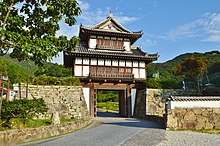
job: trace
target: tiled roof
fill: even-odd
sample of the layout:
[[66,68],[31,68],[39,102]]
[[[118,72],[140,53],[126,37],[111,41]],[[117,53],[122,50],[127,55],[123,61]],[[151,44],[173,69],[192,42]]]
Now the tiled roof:
[[119,31],[117,31],[109,29],[96,29],[88,27],[82,26],[80,26],[80,29],[83,29],[91,31],[96,31],[98,34],[98,32],[109,33],[109,32],[114,33],[122,34],[127,35],[142,35],[143,33],[141,31],[135,32]]
[[[137,32],[133,32],[127,29],[113,18],[112,15],[112,14],[110,15],[105,19],[94,25],[90,27],[86,27],[81,25],[80,28],[83,29],[88,30],[92,30],[102,32],[113,32],[123,34],[129,34],[133,35],[136,34],[141,35],[143,34],[142,31]],[[108,23],[111,22],[117,29],[118,30],[106,29],[102,29],[101,27]]]
[[120,27],[120,29],[126,32],[130,33],[132,31],[130,31],[123,26],[119,23],[112,17],[108,16],[110,17],[108,17],[97,24],[94,25],[90,28],[92,29],[96,29],[103,25],[109,21],[112,21],[113,22]]
[[170,96],[168,99],[168,100],[173,101],[220,101],[220,96]]
[[130,52],[126,51],[116,51],[106,50],[90,49],[82,45],[78,46],[80,47],[77,47],[75,51],[69,53],[80,54],[89,54],[102,55],[119,56],[129,57],[146,58],[156,59],[158,58],[158,54],[147,54],[142,51],[140,51],[142,50],[137,48],[135,49],[131,49],[131,51]]

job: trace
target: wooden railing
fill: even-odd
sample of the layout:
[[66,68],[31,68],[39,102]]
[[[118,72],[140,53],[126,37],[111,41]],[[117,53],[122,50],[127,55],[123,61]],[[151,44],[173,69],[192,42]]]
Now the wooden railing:
[[89,77],[102,78],[120,78],[133,79],[134,78],[134,74],[129,73],[125,73],[111,74],[101,73],[103,72],[99,73],[89,73]]
[[123,46],[113,46],[103,45],[99,45],[99,43],[96,47],[96,48],[101,49],[114,50],[123,50],[126,48]]

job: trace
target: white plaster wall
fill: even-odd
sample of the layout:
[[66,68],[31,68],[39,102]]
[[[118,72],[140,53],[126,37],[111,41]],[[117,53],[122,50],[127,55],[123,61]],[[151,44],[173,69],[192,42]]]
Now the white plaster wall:
[[82,66],[79,66],[75,65],[75,70],[74,68],[75,73],[75,76],[82,76]]
[[146,73],[145,69],[140,69],[140,78],[146,78]]
[[88,76],[89,74],[89,66],[83,66],[83,76]]
[[132,67],[132,62],[130,60],[126,60],[126,66],[128,67]]
[[125,60],[119,60],[119,66],[121,66],[125,67]]
[[82,64],[82,58],[80,57],[76,57],[75,62],[75,64]]
[[135,106],[136,96],[136,89],[131,89],[131,102],[132,116],[133,116]]
[[104,59],[98,59],[98,65],[104,65]]
[[220,108],[220,101],[168,101],[168,107],[169,109],[182,108]]
[[86,87],[88,88],[84,87],[83,86],[83,91],[84,97],[87,105],[87,109],[89,113],[90,111],[90,88]]
[[139,68],[133,68],[134,79],[135,78],[139,78],[138,69]]
[[88,65],[89,65],[89,58],[83,58],[83,64]]
[[112,61],[112,66],[118,66],[118,60],[114,59]]
[[89,48],[96,48],[96,39],[90,39],[89,42]]
[[105,65],[107,66],[111,66],[111,59],[105,59]]
[[91,60],[90,64],[93,65],[97,65],[97,59],[95,58],[91,58]]
[[145,67],[145,62],[144,61],[140,61],[139,64],[140,67]]
[[130,42],[125,41],[124,44],[125,49],[126,51],[130,51],[131,50],[130,47]]
[[133,67],[138,67],[138,61],[133,61]]

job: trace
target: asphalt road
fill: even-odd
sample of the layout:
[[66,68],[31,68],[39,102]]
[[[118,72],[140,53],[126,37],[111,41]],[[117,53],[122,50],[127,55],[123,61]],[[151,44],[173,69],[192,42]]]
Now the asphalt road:
[[126,145],[124,146],[130,145],[134,146],[135,145],[156,145],[163,141],[165,134],[165,130],[159,128],[157,124],[149,121],[136,119],[132,118],[127,118],[117,117],[117,114],[105,113],[98,113],[98,117],[94,120],[96,121],[88,127],[84,129],[65,135],[49,139],[23,144],[23,146],[31,146],[29,145],[36,146],[113,146]]

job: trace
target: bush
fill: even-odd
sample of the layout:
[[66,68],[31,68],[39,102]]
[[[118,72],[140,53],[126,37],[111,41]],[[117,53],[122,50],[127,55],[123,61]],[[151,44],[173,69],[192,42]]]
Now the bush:
[[61,79],[61,83],[62,85],[71,86],[79,86],[80,84],[80,80],[78,78],[74,77],[70,76],[72,77],[65,77]]
[[161,89],[162,88],[162,84],[161,84],[159,79],[155,78],[147,78],[145,82],[146,87],[148,88],[152,88]]
[[180,81],[177,79],[164,79],[160,81],[161,84],[163,89],[182,89],[182,85],[183,86],[181,81]]
[[71,77],[66,77],[58,79],[57,77],[48,76],[44,75],[42,75],[38,77],[32,77],[32,84],[37,85],[58,85],[73,86],[79,86],[80,84],[80,80],[78,78],[70,76]]
[[41,98],[37,99],[35,98],[31,100],[26,99],[16,100],[15,100],[7,102],[6,100],[3,100],[2,106],[2,110],[1,119],[7,119],[8,121],[12,118],[30,119],[34,117],[37,117],[37,115],[46,113],[48,109],[43,99]]
[[167,79],[151,78],[147,78],[147,80],[145,82],[146,87],[148,88],[163,89],[182,89],[182,82],[180,80],[176,79]]
[[57,77],[53,77],[44,75],[42,75],[38,77],[34,77],[32,80],[32,84],[43,85],[54,85],[59,84],[58,79]]

